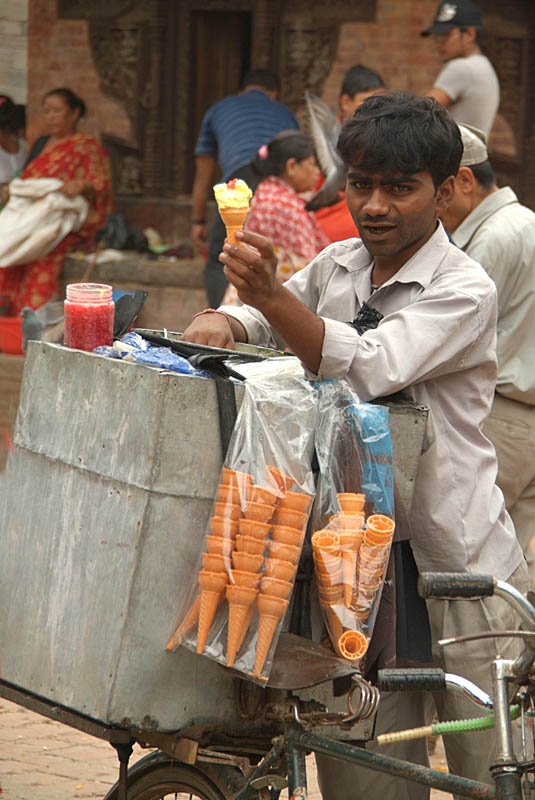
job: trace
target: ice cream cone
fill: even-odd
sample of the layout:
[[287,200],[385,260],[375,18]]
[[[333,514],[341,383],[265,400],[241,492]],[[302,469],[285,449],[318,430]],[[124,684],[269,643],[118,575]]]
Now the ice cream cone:
[[362,512],[347,513],[343,511],[333,515],[329,518],[329,527],[335,530],[343,529],[348,530],[358,530],[362,529],[364,521],[364,513]]
[[256,521],[250,519],[242,518],[238,523],[240,534],[251,537],[261,539],[266,539],[270,532],[271,528],[270,524]]
[[339,555],[340,551],[340,540],[338,535],[335,531],[331,531],[324,529],[316,531],[312,536],[311,541],[314,550],[321,550],[321,552],[327,552],[333,555]]
[[226,504],[241,505],[241,501],[246,499],[245,495],[241,494],[240,487],[236,485],[220,484],[218,486],[218,500]]
[[204,553],[202,556],[203,570],[211,572],[227,572],[230,563],[228,558],[221,554],[215,553]]
[[314,563],[319,572],[329,574],[333,574],[339,571],[341,567],[341,558],[339,554],[334,554],[317,549],[316,548],[313,552]]
[[229,606],[227,641],[227,666],[233,666],[238,648],[238,642],[242,641],[245,634],[244,627],[245,622],[248,616],[248,611],[250,607],[254,602],[258,594],[256,589],[248,587],[236,585],[228,585],[226,591],[226,595]]
[[389,547],[392,540],[392,536],[378,533],[366,529],[363,538],[363,542],[370,547]]
[[263,577],[260,584],[262,594],[264,594],[285,599],[287,599],[291,592],[293,587],[293,582],[282,580],[271,577]]
[[259,572],[263,564],[264,560],[263,555],[235,551],[231,553],[231,558],[234,568],[240,571],[252,573]]
[[347,630],[338,638],[338,647],[339,651],[344,658],[352,661],[362,658],[368,647],[368,642],[365,636],[360,631],[352,630]]
[[250,588],[257,588],[260,581],[260,573],[256,572],[247,572],[239,570],[230,570],[230,584],[235,584],[239,586],[244,586]]
[[363,538],[363,531],[339,531],[340,547],[342,553],[348,550],[351,550],[355,552],[359,552]]
[[344,599],[344,585],[342,583],[328,586],[318,584],[318,593],[320,598],[320,602],[331,604],[342,603]]
[[293,478],[288,475],[278,468],[274,466],[268,466],[268,474],[275,485],[284,493],[294,484]]
[[237,231],[242,230],[250,208],[249,207],[235,208],[219,208],[218,210],[226,228],[226,240],[232,244],[239,244],[239,243],[235,236]]
[[241,534],[238,534],[235,541],[236,550],[240,552],[244,552],[259,555],[263,555],[266,547],[266,541],[261,539],[257,539],[253,537],[248,537]]
[[221,477],[221,483],[234,486],[243,487],[246,491],[253,482],[253,476],[247,473],[234,470],[223,466]]
[[338,502],[342,511],[348,513],[362,512],[365,504],[365,495],[361,493],[338,493],[337,496]]
[[206,551],[209,553],[215,553],[228,556],[232,551],[234,544],[232,539],[215,536],[207,536],[205,541],[206,543]]
[[300,547],[304,538],[304,532],[296,528],[279,525],[274,525],[272,528],[272,539],[275,541]]
[[189,631],[197,622],[199,614],[200,602],[200,593],[198,593],[181,623],[180,623],[175,632],[165,647],[169,651],[175,651],[178,646],[183,635]]
[[318,584],[325,587],[338,585],[339,584],[343,584],[343,572],[341,559],[338,559],[336,568],[332,570],[327,570],[321,567],[317,563],[315,566],[315,573]]
[[307,514],[313,498],[308,494],[297,492],[287,492],[279,501],[279,507],[297,510]]
[[335,646],[343,632],[343,625],[340,618],[337,613],[335,608],[328,604],[324,604],[322,607],[324,613],[324,617],[331,640]]
[[236,648],[236,653],[238,653],[249,628],[253,617],[256,610],[256,604],[254,603],[247,609],[247,614],[243,623],[241,632],[235,644]]
[[288,581],[293,580],[297,569],[297,565],[295,565],[290,562],[273,558],[269,558],[265,560],[264,575],[267,577],[273,577],[281,580]]
[[240,505],[227,503],[220,501],[214,501],[214,516],[229,518],[233,520],[238,520],[242,515],[242,511]]
[[254,485],[250,487],[249,498],[250,502],[273,506],[277,502],[278,496],[278,491],[272,488],[258,485]]
[[244,514],[245,518],[265,523],[269,522],[272,518],[274,511],[274,506],[268,504],[248,502],[245,507]]
[[308,520],[308,516],[306,513],[290,508],[276,508],[274,518],[276,524],[296,528],[304,532]]
[[212,516],[209,520],[209,525],[212,535],[227,538],[235,538],[238,530],[238,521],[230,519],[229,517],[224,517]]
[[200,589],[200,602],[198,622],[197,643],[197,653],[201,654],[204,650],[209,631],[218,605],[223,596],[223,593],[229,577],[225,574],[202,571],[198,573],[198,578]]
[[394,533],[395,525],[394,521],[389,516],[378,514],[368,516],[366,523],[367,530],[376,534],[380,534],[391,537]]
[[288,601],[280,598],[261,594],[258,597],[258,609],[259,615],[257,641],[254,670],[253,674],[256,676],[260,675],[280,619],[283,615],[288,605]]
[[274,541],[268,541],[269,557],[291,562],[292,564],[296,564],[298,562],[301,551],[299,547]]
[[346,606],[349,607],[351,603],[351,599],[356,587],[356,575],[357,553],[352,550],[347,550],[342,553],[343,576],[344,590],[344,601]]

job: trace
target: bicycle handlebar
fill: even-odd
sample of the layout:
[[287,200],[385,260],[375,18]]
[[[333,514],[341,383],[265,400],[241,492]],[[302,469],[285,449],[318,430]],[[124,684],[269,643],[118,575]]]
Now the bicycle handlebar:
[[380,691],[441,691],[449,688],[464,696],[477,706],[492,710],[494,706],[493,700],[491,696],[475,684],[461,676],[450,673],[445,673],[441,668],[422,668],[418,669],[384,669],[378,671],[378,687]]
[[493,596],[496,584],[494,576],[483,574],[445,573],[422,573],[418,579],[418,590],[421,597],[426,598],[472,598]]

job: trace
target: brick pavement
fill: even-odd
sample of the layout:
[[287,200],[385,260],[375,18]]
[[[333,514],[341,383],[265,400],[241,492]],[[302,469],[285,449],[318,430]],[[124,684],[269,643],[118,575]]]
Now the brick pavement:
[[[42,717],[5,700],[0,699],[0,785],[3,791],[0,795],[1,800],[101,800],[115,781],[118,773],[118,764],[115,752],[109,744],[61,724]],[[313,760],[310,756],[307,765],[309,785],[309,800],[322,800],[317,785]],[[432,759],[433,766],[446,769],[441,740]],[[147,752],[136,746],[130,763],[133,763]],[[446,800],[452,796],[439,792],[432,792],[431,800]]]

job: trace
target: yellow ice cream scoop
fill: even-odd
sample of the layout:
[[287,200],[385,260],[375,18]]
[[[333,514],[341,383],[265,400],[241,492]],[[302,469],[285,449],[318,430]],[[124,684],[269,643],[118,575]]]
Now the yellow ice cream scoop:
[[227,239],[230,243],[236,244],[240,243],[235,239],[235,234],[238,230],[242,230],[249,210],[249,203],[253,193],[244,180],[238,179],[233,179],[225,183],[216,184],[213,188],[220,215],[226,227]]

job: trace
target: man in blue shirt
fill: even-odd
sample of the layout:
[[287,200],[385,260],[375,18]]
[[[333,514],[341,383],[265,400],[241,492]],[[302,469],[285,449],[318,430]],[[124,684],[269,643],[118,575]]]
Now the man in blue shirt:
[[[291,111],[276,100],[279,90],[279,81],[276,75],[267,70],[259,69],[247,73],[237,94],[227,97],[210,107],[204,116],[195,150],[195,173],[192,197],[192,239],[198,252],[205,252],[207,236],[206,213],[208,200],[212,197],[212,188],[216,163],[220,165],[223,182],[235,178],[243,178],[254,191],[260,179],[248,166],[261,146],[267,143],[282,130],[299,128],[298,123]],[[208,241],[208,258],[205,268],[205,284],[210,305],[216,308],[221,301],[227,285],[222,265],[218,259],[225,237],[225,227],[217,211]]]

